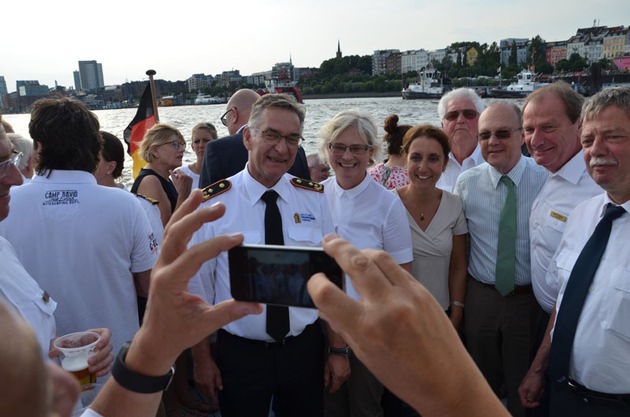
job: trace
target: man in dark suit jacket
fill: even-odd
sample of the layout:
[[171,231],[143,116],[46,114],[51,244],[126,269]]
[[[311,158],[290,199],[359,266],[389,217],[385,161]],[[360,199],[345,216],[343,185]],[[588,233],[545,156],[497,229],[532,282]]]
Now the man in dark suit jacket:
[[[248,122],[252,106],[260,97],[258,93],[249,89],[241,89],[233,94],[227,104],[225,113],[221,120],[228,129],[230,135],[207,143],[198,187],[203,188],[215,182],[229,177],[243,170],[248,160],[248,152],[243,143],[242,131]],[[310,180],[310,173],[304,149],[299,147],[295,161],[288,173],[294,176]]]

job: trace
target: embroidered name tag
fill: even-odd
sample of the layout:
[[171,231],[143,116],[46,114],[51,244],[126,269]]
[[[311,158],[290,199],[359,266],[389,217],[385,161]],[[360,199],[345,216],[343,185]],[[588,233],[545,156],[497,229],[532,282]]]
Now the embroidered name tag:
[[555,211],[551,211],[550,215],[551,217],[563,222],[565,222],[567,221],[567,217]]

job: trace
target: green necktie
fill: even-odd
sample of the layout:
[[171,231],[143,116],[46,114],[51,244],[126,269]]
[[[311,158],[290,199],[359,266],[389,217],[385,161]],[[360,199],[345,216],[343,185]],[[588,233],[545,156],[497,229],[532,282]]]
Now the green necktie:
[[500,294],[504,296],[510,294],[514,289],[514,284],[516,269],[516,206],[515,186],[513,182],[509,177],[504,175],[500,180],[507,188],[507,195],[500,216],[498,243],[497,254],[495,287]]

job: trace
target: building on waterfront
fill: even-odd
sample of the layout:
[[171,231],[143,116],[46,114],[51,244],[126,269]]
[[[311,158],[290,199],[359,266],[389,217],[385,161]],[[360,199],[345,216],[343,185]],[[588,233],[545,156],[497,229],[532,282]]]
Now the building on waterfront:
[[0,76],[0,109],[4,107],[4,103],[3,98],[8,92],[6,82],[4,76]]
[[202,73],[200,74],[194,74],[189,78],[186,81],[188,88],[188,92],[199,91],[211,87],[214,81],[214,77],[211,75],[206,75]]
[[565,39],[564,41],[548,42],[546,44],[546,48],[545,52],[546,56],[546,62],[555,67],[557,63],[567,57],[567,42]]
[[401,73],[401,54],[399,49],[390,49],[388,50],[375,50],[373,54],[372,65],[372,75],[377,75],[385,73]]
[[630,34],[629,29],[621,26],[610,28],[604,40],[602,51],[602,58],[606,58],[611,60],[614,58],[621,57],[625,54],[626,45],[630,44]]
[[516,65],[520,66],[527,61],[530,39],[524,38],[507,38],[501,40],[499,44],[500,50],[500,60],[502,66],[508,66],[510,63],[510,58],[512,54],[512,49],[516,46]]
[[[80,85],[74,85],[77,91],[95,91],[104,86],[104,82],[102,65],[93,59],[92,61],[78,61],[79,69],[79,75]],[[76,76],[75,78],[75,84],[76,84]]]

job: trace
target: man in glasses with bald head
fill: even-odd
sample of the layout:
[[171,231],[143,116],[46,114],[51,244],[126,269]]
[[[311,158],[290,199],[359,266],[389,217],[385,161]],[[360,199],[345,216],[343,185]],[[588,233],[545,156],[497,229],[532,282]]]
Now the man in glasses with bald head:
[[438,111],[442,128],[450,138],[452,150],[449,156],[449,161],[444,172],[436,185],[440,188],[452,192],[456,181],[461,173],[484,162],[477,139],[479,116],[486,106],[474,90],[467,88],[459,88],[448,93],[441,98],[438,104]]

